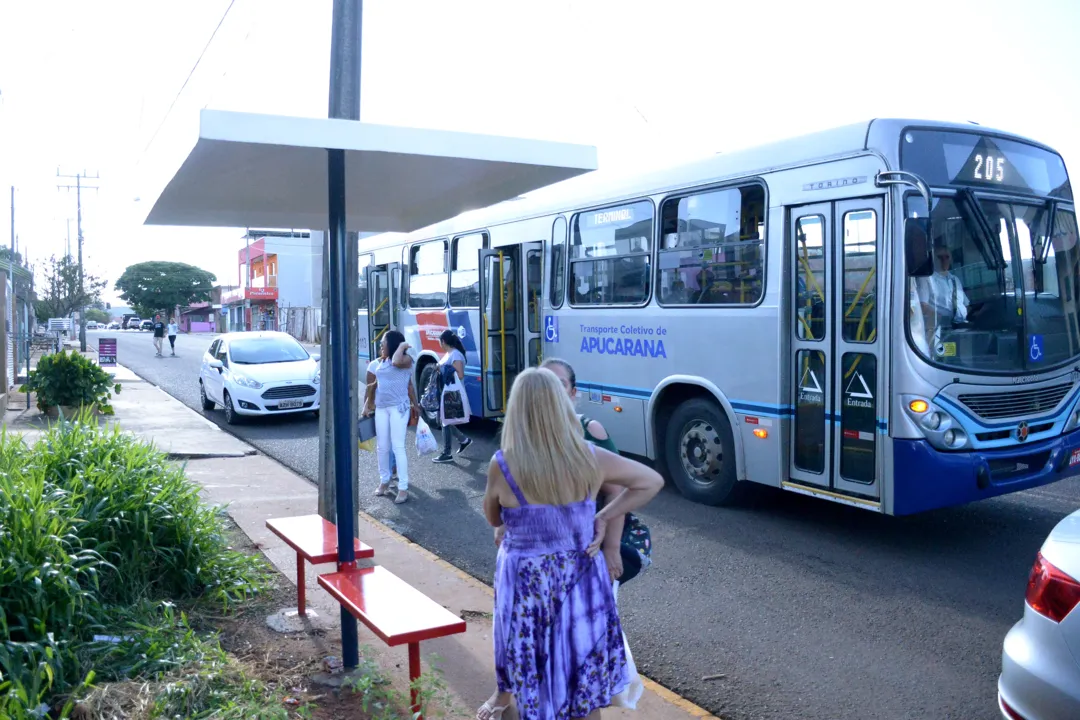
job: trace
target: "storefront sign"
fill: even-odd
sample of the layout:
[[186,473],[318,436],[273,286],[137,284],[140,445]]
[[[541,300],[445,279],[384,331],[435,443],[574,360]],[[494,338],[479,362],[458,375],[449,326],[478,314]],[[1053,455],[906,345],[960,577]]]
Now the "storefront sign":
[[115,338],[100,338],[98,341],[98,364],[102,367],[115,367],[117,364],[117,342]]
[[278,288],[258,288],[250,287],[245,289],[245,298],[249,300],[278,300]]

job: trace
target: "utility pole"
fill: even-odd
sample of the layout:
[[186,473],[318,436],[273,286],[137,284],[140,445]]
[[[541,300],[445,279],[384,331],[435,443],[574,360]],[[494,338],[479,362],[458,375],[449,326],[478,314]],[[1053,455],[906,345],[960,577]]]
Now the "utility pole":
[[[79,287],[80,300],[84,294],[83,242],[81,202],[81,191],[83,187],[82,180],[87,179],[99,180],[100,176],[96,173],[92,178],[84,172],[73,176],[61,174],[58,168],[57,173],[57,178],[76,179],[75,187],[77,195],[77,231],[78,253]],[[87,348],[86,335],[85,307],[80,306],[79,310],[80,316],[79,327],[80,351],[85,352]],[[71,185],[57,185],[58,189],[72,189]],[[97,190],[98,186],[85,186],[89,189]]]
[[[324,381],[330,379],[330,387],[324,386],[324,398],[331,403],[320,412],[321,448],[319,499],[320,513],[327,507],[329,491],[333,488],[338,536],[338,566],[341,571],[356,567],[354,548],[356,517],[355,475],[357,447],[357,379],[356,298],[357,294],[356,251],[347,234],[345,150],[328,149],[328,232],[324,250],[328,277],[324,278],[324,287],[328,286],[327,312],[323,318],[323,348],[330,352],[322,357]],[[334,0],[332,14],[329,107],[329,118],[359,121],[360,107],[362,0]],[[347,669],[358,666],[358,631],[356,619],[342,606],[340,613],[343,664]]]

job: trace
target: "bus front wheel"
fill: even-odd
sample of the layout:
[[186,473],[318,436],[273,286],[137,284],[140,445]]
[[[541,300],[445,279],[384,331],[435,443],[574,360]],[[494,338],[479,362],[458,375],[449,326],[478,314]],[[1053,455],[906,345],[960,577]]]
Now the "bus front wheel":
[[725,505],[736,500],[738,485],[734,441],[730,424],[722,410],[714,403],[702,398],[693,398],[679,405],[669,419],[665,443],[666,464],[670,476],[683,495],[692,501],[708,505]]

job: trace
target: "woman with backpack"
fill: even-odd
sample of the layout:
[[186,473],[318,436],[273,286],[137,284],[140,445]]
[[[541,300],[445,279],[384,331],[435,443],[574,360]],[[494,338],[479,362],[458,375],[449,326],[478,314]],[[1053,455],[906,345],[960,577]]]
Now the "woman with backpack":
[[[647,526],[632,513],[612,517],[607,523],[607,529],[601,548],[604,554],[610,578],[621,586],[638,575],[651,564],[651,537]],[[617,454],[617,448],[600,422],[579,414],[576,419],[581,425],[585,439],[592,444]],[[576,406],[577,398],[576,375],[571,365],[564,360],[552,358],[545,361],[541,367],[550,371],[557,377]],[[501,720],[503,714],[509,705],[510,693],[496,691],[477,711],[476,720]],[[601,488],[596,500],[597,513],[618,496],[622,488],[605,484]],[[500,545],[505,531],[504,527],[499,527],[495,534],[496,546]]]
[[[454,331],[447,329],[440,335],[440,343],[445,355],[440,359],[438,368],[439,406],[439,416],[443,426],[444,445],[442,453],[432,460],[436,463],[452,463],[454,460],[452,452],[452,441],[456,437],[459,443],[458,455],[463,452],[474,442],[458,429],[457,424],[468,422],[467,399],[464,394],[465,349],[459,337]],[[465,402],[450,409],[447,403],[448,398],[455,393],[459,401]],[[454,393],[445,390],[456,382],[461,391]]]

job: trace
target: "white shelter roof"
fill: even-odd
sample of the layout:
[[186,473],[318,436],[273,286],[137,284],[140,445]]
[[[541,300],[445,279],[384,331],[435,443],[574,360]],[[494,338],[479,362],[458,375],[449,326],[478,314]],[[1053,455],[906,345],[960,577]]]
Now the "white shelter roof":
[[209,110],[201,110],[198,140],[154,203],[144,223],[151,225],[301,228],[324,229],[328,224],[327,148],[345,150],[348,230],[410,232],[471,209],[482,208],[598,168],[596,147],[535,140],[369,124],[346,120],[300,118]]

